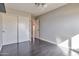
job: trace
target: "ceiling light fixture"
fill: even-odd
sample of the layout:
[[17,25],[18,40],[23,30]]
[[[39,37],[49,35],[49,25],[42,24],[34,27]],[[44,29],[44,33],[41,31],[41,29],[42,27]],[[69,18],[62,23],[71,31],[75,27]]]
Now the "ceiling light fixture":
[[45,3],[35,3],[35,6],[40,7],[47,7],[47,4]]

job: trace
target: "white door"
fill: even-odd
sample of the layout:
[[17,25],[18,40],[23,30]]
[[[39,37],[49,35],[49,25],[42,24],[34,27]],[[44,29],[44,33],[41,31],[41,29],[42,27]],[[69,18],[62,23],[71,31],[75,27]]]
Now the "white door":
[[17,43],[17,16],[15,16],[11,14],[4,14],[3,17],[3,45],[12,44],[13,43]]
[[27,41],[30,40],[30,28],[29,23],[30,25],[29,21],[30,23],[29,18],[30,17],[20,16],[18,18],[18,41],[21,42]]
[[3,40],[3,45],[12,44],[12,43],[16,43],[19,42],[17,43],[22,42],[30,40],[30,25],[29,27],[30,24],[29,17],[23,16],[18,16],[10,14],[4,14],[3,17],[3,34],[2,32]]

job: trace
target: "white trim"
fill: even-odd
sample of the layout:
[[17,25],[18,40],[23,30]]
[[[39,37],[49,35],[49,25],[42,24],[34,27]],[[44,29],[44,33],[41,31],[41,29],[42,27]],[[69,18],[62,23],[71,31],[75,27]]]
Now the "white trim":
[[48,39],[40,38],[39,39],[50,43],[53,44],[57,45],[57,43],[52,41],[46,40]]
[[[6,44],[1,45],[3,46],[13,44],[17,44],[17,42],[14,43]],[[18,43],[26,42],[27,41],[22,41]],[[29,41],[31,40],[26,40]]]
[[2,46],[1,48],[0,46],[0,52],[1,50]]
[[0,50],[1,52],[1,47]]
[[2,47],[2,43],[0,49],[1,52]]

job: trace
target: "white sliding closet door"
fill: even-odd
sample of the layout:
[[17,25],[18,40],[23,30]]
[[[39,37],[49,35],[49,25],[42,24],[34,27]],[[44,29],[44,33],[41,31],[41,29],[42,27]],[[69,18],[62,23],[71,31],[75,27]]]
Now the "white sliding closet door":
[[21,16],[19,16],[18,19],[18,41],[21,42],[27,41],[30,40],[30,36],[29,38],[30,34],[29,35],[30,31],[29,33],[30,28],[29,25],[30,20],[29,22],[29,17]]
[[4,14],[3,17],[3,45],[12,44],[13,43],[17,43],[17,16],[15,16],[11,14]]
[[3,14],[3,28],[2,33],[3,31],[2,35],[3,41],[3,45],[12,44],[12,43],[16,43],[19,42],[17,43],[22,42],[30,40],[30,25],[29,27],[30,23],[29,18],[28,16],[19,16],[11,14]]

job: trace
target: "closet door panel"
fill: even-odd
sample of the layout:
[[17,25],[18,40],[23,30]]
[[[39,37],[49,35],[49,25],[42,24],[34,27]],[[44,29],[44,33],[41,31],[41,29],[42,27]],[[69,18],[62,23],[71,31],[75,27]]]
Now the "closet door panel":
[[18,41],[21,42],[27,41],[30,40],[29,37],[29,18],[24,16],[19,16],[18,19]]
[[17,16],[15,16],[11,14],[4,14],[3,17],[3,45],[12,44],[13,43],[17,43]]

